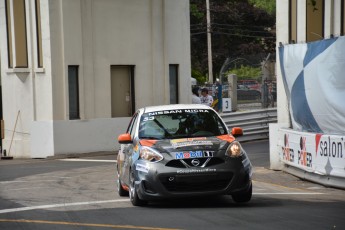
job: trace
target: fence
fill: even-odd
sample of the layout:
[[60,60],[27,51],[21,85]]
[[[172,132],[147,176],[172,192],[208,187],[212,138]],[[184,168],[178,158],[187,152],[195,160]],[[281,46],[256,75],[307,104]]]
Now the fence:
[[[258,88],[249,88],[243,85],[237,85],[236,91],[237,99],[235,102],[232,98],[232,103],[237,105],[235,109],[237,111],[250,109],[251,110],[255,109],[272,108],[276,107],[276,87],[273,87],[273,83],[271,84],[266,84],[255,86]],[[228,98],[229,84],[221,84],[222,93],[219,92],[220,85],[212,84],[208,85],[202,85],[194,86],[199,88],[199,89],[203,88],[207,88],[209,93],[213,97],[214,101],[212,107],[218,111],[221,111],[222,105],[218,103],[218,98]],[[270,87],[272,88],[270,91]]]
[[271,108],[269,109],[265,109],[245,112],[225,113],[221,114],[222,119],[224,120],[230,131],[232,127],[240,127],[243,129],[244,135],[236,139],[240,141],[247,141],[263,139],[269,139],[269,123],[277,123],[277,108]]

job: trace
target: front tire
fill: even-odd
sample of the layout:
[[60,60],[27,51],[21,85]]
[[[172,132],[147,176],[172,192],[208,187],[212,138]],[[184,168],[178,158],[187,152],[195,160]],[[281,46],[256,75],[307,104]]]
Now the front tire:
[[133,206],[145,206],[147,203],[147,201],[140,199],[137,193],[137,191],[135,187],[135,184],[134,173],[135,172],[131,171],[130,176],[130,183],[129,194],[130,200]]
[[118,179],[117,182],[117,189],[119,196],[124,197],[124,196],[128,196],[129,194],[129,192],[127,190],[123,189],[123,187],[120,179]]
[[249,188],[247,188],[249,189],[240,193],[237,193],[232,195],[232,199],[237,203],[245,203],[250,201],[252,196],[252,183],[251,183]]

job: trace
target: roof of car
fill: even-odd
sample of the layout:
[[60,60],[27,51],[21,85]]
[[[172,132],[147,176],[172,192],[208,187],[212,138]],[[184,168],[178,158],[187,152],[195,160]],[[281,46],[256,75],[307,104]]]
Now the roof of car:
[[170,105],[166,105],[150,106],[142,108],[144,113],[151,112],[166,110],[170,110],[185,109],[212,109],[212,108],[206,105],[200,104],[172,104]]

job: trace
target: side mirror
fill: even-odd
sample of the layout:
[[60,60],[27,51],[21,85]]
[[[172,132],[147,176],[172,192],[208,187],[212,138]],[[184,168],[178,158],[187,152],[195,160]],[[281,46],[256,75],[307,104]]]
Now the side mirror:
[[130,134],[128,133],[124,134],[122,134],[118,136],[118,142],[121,144],[127,144],[132,143],[132,139]]
[[239,127],[233,127],[231,132],[234,137],[242,136],[243,134],[243,129]]

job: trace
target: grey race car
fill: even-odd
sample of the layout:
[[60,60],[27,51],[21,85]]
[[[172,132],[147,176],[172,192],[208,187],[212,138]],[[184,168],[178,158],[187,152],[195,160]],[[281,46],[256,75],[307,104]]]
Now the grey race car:
[[126,132],[118,137],[120,148],[117,159],[118,187],[119,196],[129,196],[133,205],[138,206],[144,205],[151,200],[207,195],[231,195],[235,202],[249,202],[252,195],[252,166],[246,153],[235,137],[243,134],[242,128],[234,127],[230,135],[227,127],[218,114],[208,106],[191,104],[193,105],[170,105],[141,108],[133,115]]

